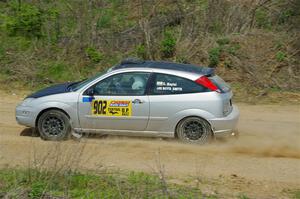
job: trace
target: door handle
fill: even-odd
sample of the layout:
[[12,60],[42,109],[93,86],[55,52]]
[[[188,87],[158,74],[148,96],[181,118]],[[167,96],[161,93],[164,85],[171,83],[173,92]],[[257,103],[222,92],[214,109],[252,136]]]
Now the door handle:
[[139,99],[135,99],[131,102],[134,104],[140,104],[145,103],[141,100]]

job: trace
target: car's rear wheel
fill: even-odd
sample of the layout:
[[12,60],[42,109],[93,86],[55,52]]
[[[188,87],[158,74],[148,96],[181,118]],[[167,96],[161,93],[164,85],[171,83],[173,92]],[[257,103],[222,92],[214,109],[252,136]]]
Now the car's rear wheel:
[[205,120],[201,118],[197,117],[187,117],[180,121],[177,126],[176,131],[178,138],[182,141],[190,143],[202,144],[206,143],[210,141],[212,137],[212,132],[210,124]]
[[58,110],[49,110],[45,112],[39,117],[37,125],[41,138],[45,140],[50,140],[57,141],[66,139],[69,137],[71,129],[70,120],[68,116],[63,112]]

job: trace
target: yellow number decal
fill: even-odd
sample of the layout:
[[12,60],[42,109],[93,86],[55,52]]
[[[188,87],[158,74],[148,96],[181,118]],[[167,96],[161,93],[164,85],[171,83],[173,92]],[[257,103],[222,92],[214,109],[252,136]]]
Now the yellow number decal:
[[94,100],[93,102],[92,100],[92,105],[93,109],[92,110],[94,115],[106,115],[107,111],[107,101],[105,100]]
[[131,101],[125,100],[93,100],[91,106],[92,104],[92,115],[96,115],[115,116],[131,116],[132,114],[132,110]]

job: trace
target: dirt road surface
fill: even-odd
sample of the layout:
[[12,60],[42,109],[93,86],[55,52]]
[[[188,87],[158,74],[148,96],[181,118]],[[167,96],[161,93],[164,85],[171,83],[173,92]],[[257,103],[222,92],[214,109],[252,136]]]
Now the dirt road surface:
[[85,138],[80,141],[72,140],[61,142],[42,141],[39,137],[28,136],[30,131],[17,124],[15,120],[14,110],[17,103],[21,100],[22,96],[9,94],[1,91],[0,108],[0,167],[36,167],[40,168],[49,167],[54,168],[69,167],[87,170],[99,171],[105,169],[128,171],[141,171],[158,173],[162,171],[171,182],[189,184],[193,185],[198,184],[202,190],[210,192],[217,192],[225,196],[237,196],[242,193],[255,198],[288,198],[291,191],[300,190],[300,107],[296,105],[255,105],[239,104],[241,115],[238,127],[240,134],[239,139],[229,139],[217,141],[210,145],[202,146],[183,144],[173,139],[131,138],[114,136]]

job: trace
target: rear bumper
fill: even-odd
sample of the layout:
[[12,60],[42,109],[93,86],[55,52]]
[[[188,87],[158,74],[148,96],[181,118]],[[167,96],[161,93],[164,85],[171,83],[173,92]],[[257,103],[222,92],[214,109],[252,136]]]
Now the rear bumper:
[[235,135],[235,132],[239,117],[239,111],[237,107],[238,106],[233,105],[233,108],[231,113],[225,117],[212,119],[209,120],[212,126],[214,136],[224,136]]

